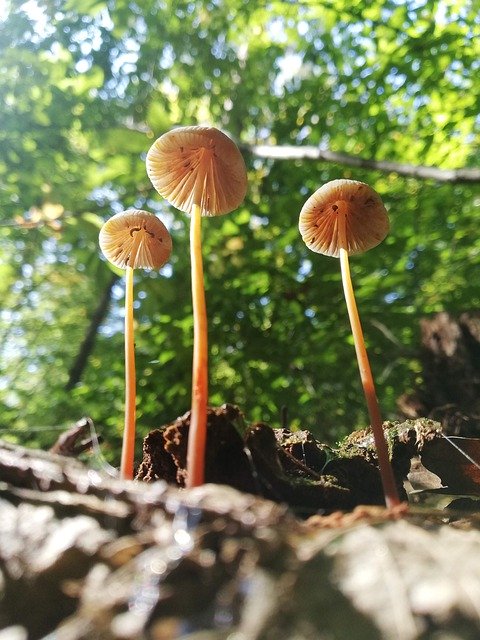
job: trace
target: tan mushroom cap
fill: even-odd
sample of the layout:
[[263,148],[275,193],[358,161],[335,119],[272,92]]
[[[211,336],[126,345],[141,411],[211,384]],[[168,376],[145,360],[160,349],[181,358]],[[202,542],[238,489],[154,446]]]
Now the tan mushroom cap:
[[136,268],[148,268],[157,269],[163,266],[170,256],[172,245],[171,236],[162,222],[154,214],[141,210],[129,209],[113,216],[104,223],[99,234],[99,243],[104,256],[113,264],[123,269],[129,266]]
[[327,183],[318,189],[305,203],[300,213],[299,226],[300,232],[305,243],[312,251],[334,257],[339,257],[340,249],[339,222],[338,217],[343,213],[345,217],[345,229],[346,251],[350,255],[365,251],[379,244],[386,236],[389,230],[389,223],[386,210],[378,193],[365,183],[353,180],[339,179]]
[[191,214],[195,203],[201,206],[202,215],[213,216],[228,213],[240,205],[245,196],[247,188],[247,178],[244,160],[238,148],[232,140],[216,128],[196,126],[189,126],[175,129],[166,133],[157,139],[148,152],[146,160],[147,173],[155,189],[161,195],[179,210]]

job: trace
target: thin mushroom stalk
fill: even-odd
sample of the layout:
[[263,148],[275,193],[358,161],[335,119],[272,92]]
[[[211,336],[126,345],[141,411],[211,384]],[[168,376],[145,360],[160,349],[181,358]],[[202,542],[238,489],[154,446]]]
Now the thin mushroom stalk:
[[204,483],[204,465],[206,442],[207,422],[208,386],[208,339],[207,316],[204,281],[201,239],[201,208],[199,204],[193,204],[190,234],[191,268],[192,301],[194,324],[194,341],[192,375],[192,391],[190,425],[187,453],[187,465],[188,473],[187,486],[198,486]]
[[197,157],[198,172],[193,193],[193,202],[191,211],[190,232],[191,277],[193,325],[193,350],[191,407],[189,435],[187,449],[187,477],[186,486],[191,487],[200,486],[205,481],[205,471],[204,466],[207,432],[208,378],[208,326],[204,280],[201,227],[202,219],[202,202],[205,197],[205,184],[206,168],[204,158],[205,154],[202,150]]
[[400,501],[383,428],[383,423],[363,334],[351,279],[349,264],[349,255],[362,252],[379,244],[388,233],[389,225],[385,208],[378,194],[367,185],[361,182],[348,180],[335,180],[318,189],[305,203],[300,214],[299,226],[302,237],[309,248],[315,252],[339,258],[340,262],[343,287],[355,348],[362,386],[366,401],[377,454],[382,485],[387,507],[399,505]]
[[125,280],[125,313],[124,326],[125,348],[125,417],[121,458],[120,473],[121,478],[128,479],[133,478],[135,440],[136,424],[136,375],[134,345],[133,293],[133,268],[127,265]]
[[338,215],[339,239],[339,256],[344,294],[353,337],[360,376],[375,443],[383,489],[388,507],[393,507],[400,503],[394,475],[389,457],[388,448],[383,429],[383,422],[376,393],[374,381],[369,361],[351,278],[346,237],[346,213],[339,210]]
[[124,334],[125,346],[125,415],[120,470],[120,478],[133,479],[135,444],[136,420],[136,383],[133,308],[133,280],[135,268],[143,268],[158,269],[163,266],[170,256],[172,245],[171,237],[164,225],[155,215],[141,210],[130,209],[113,216],[105,222],[100,231],[99,242],[102,252],[109,262],[126,270],[125,281],[125,330]]
[[159,137],[148,151],[146,162],[147,173],[156,191],[175,207],[191,216],[190,238],[192,299],[194,330],[192,377],[192,399],[188,442],[186,487],[193,487],[203,484],[205,477],[205,453],[207,434],[208,376],[208,328],[204,286],[201,234],[201,217],[221,215],[229,212],[238,207],[244,199],[247,187],[246,168],[242,157],[234,142],[217,129],[210,127],[194,127],[177,128]]
[[126,479],[133,479],[136,424],[136,371],[135,360],[133,308],[134,298],[133,294],[134,288],[134,268],[127,263],[132,262],[134,265],[142,235],[137,232],[131,231],[133,241],[125,269],[125,316],[124,321],[125,355],[125,416],[122,447],[120,470],[120,477]]

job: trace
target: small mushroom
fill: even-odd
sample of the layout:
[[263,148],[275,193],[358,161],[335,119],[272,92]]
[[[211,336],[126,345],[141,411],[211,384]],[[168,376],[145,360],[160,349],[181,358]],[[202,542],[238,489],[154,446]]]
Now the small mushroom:
[[137,268],[158,269],[163,266],[170,256],[172,245],[171,237],[164,225],[155,215],[141,210],[129,209],[113,216],[105,222],[100,231],[99,238],[100,247],[107,260],[116,266],[126,270],[125,317],[125,418],[120,473],[122,478],[129,479],[133,478],[136,412],[135,410],[136,394],[133,314],[133,270]]
[[326,255],[340,258],[341,271],[344,293],[354,341],[361,380],[365,396],[378,457],[380,472],[387,506],[394,506],[400,502],[383,429],[383,424],[356,303],[349,269],[349,255],[365,251],[379,244],[388,235],[389,223],[386,210],[379,195],[367,184],[357,181],[341,179],[329,182],[317,190],[305,203],[300,213],[299,227],[303,240],[312,251]]
[[148,152],[146,160],[147,173],[156,191],[178,209],[191,215],[190,240],[192,292],[194,327],[194,338],[192,384],[192,402],[187,457],[187,487],[193,487],[204,483],[204,474],[208,391],[208,366],[207,321],[201,243],[201,216],[213,216],[225,214],[239,206],[245,197],[247,186],[246,168],[241,154],[234,142],[218,129],[210,127],[191,126],[174,129],[158,138]]

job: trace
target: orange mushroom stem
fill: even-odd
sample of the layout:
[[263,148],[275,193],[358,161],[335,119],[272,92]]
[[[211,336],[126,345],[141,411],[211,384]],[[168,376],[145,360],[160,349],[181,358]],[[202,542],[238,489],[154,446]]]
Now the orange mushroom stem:
[[390,461],[388,448],[383,429],[383,423],[373,377],[369,361],[351,278],[346,237],[346,211],[338,211],[339,243],[339,254],[343,287],[347,310],[350,322],[361,381],[365,397],[376,449],[383,489],[387,507],[393,507],[400,503],[395,479]]
[[125,417],[121,458],[120,473],[121,478],[128,479],[133,478],[134,458],[136,423],[136,375],[134,345],[133,293],[133,267],[126,266],[125,289],[125,310],[124,329],[125,351]]
[[100,231],[99,242],[102,252],[109,262],[126,270],[125,285],[125,417],[121,458],[120,475],[123,479],[133,479],[136,423],[136,380],[134,342],[133,299],[133,277],[135,268],[159,268],[164,265],[171,253],[172,243],[170,235],[164,225],[155,215],[141,210],[130,209],[113,216],[105,222]]
[[381,479],[387,507],[399,505],[400,501],[383,428],[383,424],[372,373],[368,357],[351,279],[349,263],[349,255],[367,250],[379,244],[388,233],[389,224],[385,208],[378,194],[367,185],[361,182],[349,180],[335,180],[318,189],[305,203],[300,214],[299,228],[303,238],[308,247],[315,252],[340,258],[340,263],[343,287],[355,348],[362,385],[366,401],[377,454]]
[[191,216],[190,236],[192,301],[194,325],[194,337],[192,379],[192,398],[187,456],[187,487],[194,487],[203,483],[205,478],[205,453],[207,432],[208,376],[208,355],[207,316],[205,298],[201,235],[201,217],[221,215],[229,212],[238,207],[245,197],[247,184],[245,164],[237,146],[223,132],[211,127],[192,126],[175,129],[158,138],[148,152],[146,162],[148,176],[157,192],[173,205]]
[[194,325],[194,341],[192,375],[192,392],[189,436],[187,454],[187,486],[191,487],[198,486],[204,483],[204,466],[207,428],[208,380],[208,340],[207,315],[205,295],[201,239],[201,207],[197,204],[193,205],[190,233],[191,271],[192,301]]

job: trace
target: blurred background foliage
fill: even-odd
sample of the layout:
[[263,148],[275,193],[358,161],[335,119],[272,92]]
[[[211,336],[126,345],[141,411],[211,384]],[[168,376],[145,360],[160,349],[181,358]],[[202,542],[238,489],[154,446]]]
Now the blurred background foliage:
[[306,198],[326,181],[343,177],[366,181],[380,193],[389,211],[392,232],[379,247],[352,259],[352,271],[372,364],[385,417],[395,418],[397,397],[422,382],[418,358],[420,316],[442,310],[454,312],[480,308],[480,183],[406,178],[392,171],[368,170],[316,159],[276,160],[258,157],[252,146],[310,145],[367,159],[449,169],[479,167],[480,18],[475,0],[325,0],[285,2],[130,0],[6,0],[0,14],[0,221],[1,279],[0,434],[31,445],[49,446],[58,436],[50,427],[64,427],[83,415],[91,416],[103,437],[105,454],[116,460],[123,423],[122,280],[101,257],[97,244],[99,225],[112,214],[132,206],[156,212],[172,231],[174,248],[170,263],[159,273],[138,272],[136,276],[136,303],[139,437],[189,409],[192,338],[187,216],[173,209],[155,193],[145,173],[145,154],[155,138],[176,125],[210,124],[228,132],[242,147],[249,174],[249,191],[244,205],[227,216],[204,220],[203,230],[210,346],[210,403],[238,403],[249,420],[264,420],[278,427],[282,406],[287,407],[290,426],[309,428],[330,443],[367,420],[341,288],[338,260],[309,253],[297,231],[298,214]]

